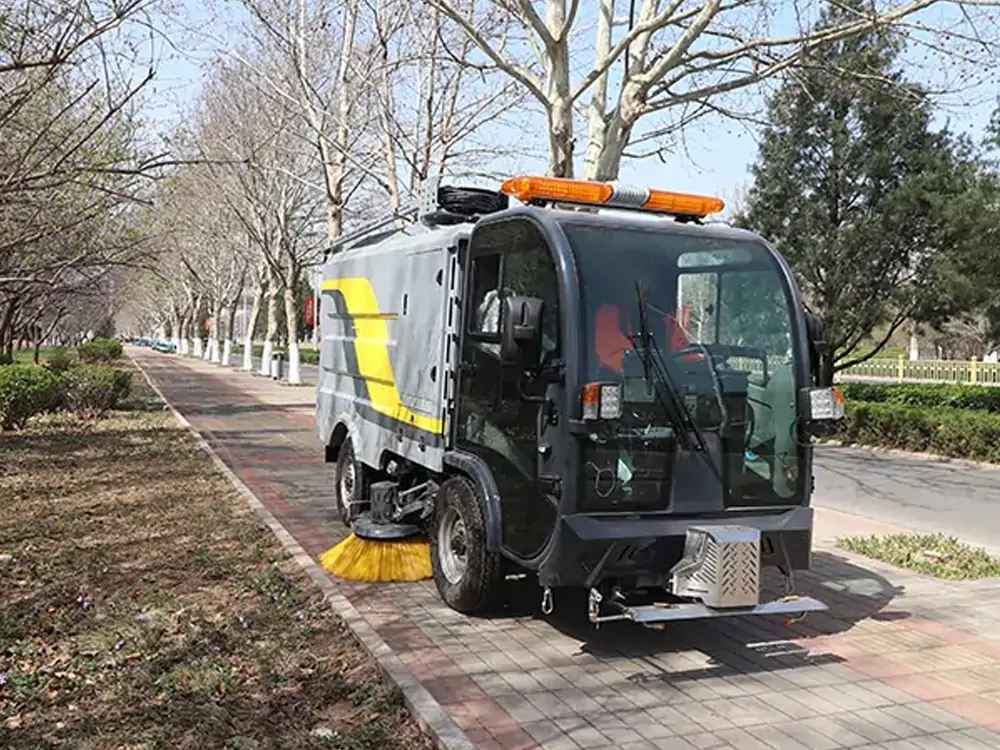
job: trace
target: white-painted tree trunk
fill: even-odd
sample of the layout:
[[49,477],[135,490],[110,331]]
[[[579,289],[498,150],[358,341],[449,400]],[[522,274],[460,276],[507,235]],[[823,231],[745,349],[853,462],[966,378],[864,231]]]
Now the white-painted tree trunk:
[[171,333],[172,331],[171,341],[175,352],[179,353],[181,352],[182,330],[182,320],[179,313],[175,307],[172,312],[171,317]]
[[200,359],[204,357],[204,351],[203,342],[200,337],[195,337],[193,344],[193,356]]
[[243,350],[242,367],[243,370],[249,372],[253,370],[253,336],[259,316],[264,293],[264,285],[262,281],[256,286],[249,318],[245,323],[245,329],[243,341],[244,346]]
[[279,290],[276,276],[273,273],[269,279],[269,288],[267,294],[267,325],[264,342],[264,349],[259,371],[261,375],[269,376],[271,365],[270,361],[274,348],[274,343],[277,335],[278,323],[277,319]]
[[301,373],[301,359],[299,343],[295,342],[289,344],[287,348],[287,382],[290,384],[302,384]]
[[253,371],[253,339],[251,335],[246,335],[244,339],[241,370],[248,372]]
[[[294,285],[284,290],[285,315],[288,344],[287,351],[287,379],[290,384],[297,384],[301,383],[300,351],[298,341],[298,314],[295,301]],[[290,274],[291,278],[296,279],[298,274]]]
[[222,348],[219,358],[219,362],[220,366],[225,367],[231,366],[232,358],[233,338],[235,327],[235,301],[228,303],[223,312],[224,329],[220,334],[223,339]]
[[263,349],[259,371],[259,374],[270,377],[271,373],[271,358],[273,354],[274,344],[272,341],[265,341],[263,345]]
[[213,306],[212,323],[212,329],[210,334],[208,360],[214,364],[221,364],[221,326],[223,325],[222,316],[222,305],[217,303]]

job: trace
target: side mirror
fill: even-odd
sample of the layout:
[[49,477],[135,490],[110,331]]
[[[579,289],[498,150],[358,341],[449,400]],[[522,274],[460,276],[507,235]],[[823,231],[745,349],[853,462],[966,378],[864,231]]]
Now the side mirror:
[[544,312],[544,301],[538,298],[519,296],[511,296],[503,299],[500,315],[500,359],[506,364],[519,364],[525,369],[532,369],[540,363],[542,351],[542,320]]
[[833,356],[826,338],[826,327],[825,322],[820,316],[810,313],[805,314],[807,334],[809,341],[810,369],[817,387],[825,388],[833,385]]

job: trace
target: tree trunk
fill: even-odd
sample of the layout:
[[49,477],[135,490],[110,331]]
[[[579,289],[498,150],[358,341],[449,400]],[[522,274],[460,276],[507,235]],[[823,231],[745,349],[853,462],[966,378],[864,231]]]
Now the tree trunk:
[[620,96],[619,104],[609,115],[598,122],[596,116],[592,116],[591,121],[590,141],[588,147],[585,180],[612,181],[618,179],[625,150],[628,146],[634,125],[638,120],[641,112],[640,93],[633,84],[626,84]]
[[172,341],[175,351],[182,354],[182,323],[180,314],[176,307],[172,307],[171,312],[171,325]]
[[278,331],[278,299],[280,292],[277,275],[270,271],[268,280],[267,303],[267,325],[264,340],[260,370],[260,374],[266,376],[270,375],[271,357],[274,350],[274,346]]
[[[287,338],[287,352],[288,364],[287,379],[290,384],[301,384],[300,359],[300,351],[298,341],[298,316],[295,297],[295,283],[284,289],[284,298]],[[292,279],[296,278],[298,274],[293,274]]]
[[548,112],[549,134],[549,176],[571,179],[574,173],[573,156],[574,144],[572,114],[572,105],[568,100],[552,103]]
[[209,359],[214,364],[221,364],[221,328],[223,317],[223,305],[221,300],[214,304],[212,318],[212,328],[209,349]]
[[220,359],[220,364],[224,367],[231,367],[234,336],[236,309],[236,301],[230,301],[224,309],[223,317],[224,323],[224,340],[223,347]]
[[13,353],[13,340],[14,336],[13,325],[14,318],[16,314],[17,305],[16,301],[8,302],[2,318],[0,318],[0,352],[10,358]]
[[260,313],[263,301],[265,289],[265,283],[262,279],[256,286],[249,318],[245,322],[245,326],[243,346],[243,360],[242,369],[248,372],[253,370],[253,353],[254,333]]
[[178,351],[182,356],[188,356],[190,352],[189,325],[188,316],[186,312],[179,317],[179,335],[180,343]]
[[[588,109],[588,142],[585,154],[585,179],[593,179],[592,175],[598,174],[598,166],[604,147],[604,143],[607,130],[607,120],[606,115],[607,101],[608,76],[606,72],[594,82],[591,92],[591,99]],[[608,59],[612,45],[612,33],[614,10],[614,0],[602,0],[597,22],[597,30],[594,59],[598,62]]]
[[[572,178],[574,174],[573,156],[575,144],[573,124],[573,104],[570,98],[570,74],[568,41],[564,40],[550,49],[546,62],[546,97],[549,104],[547,111],[549,130],[549,175],[555,177]],[[550,31],[557,33],[565,24],[565,8],[562,2],[548,2],[546,6],[546,24]]]

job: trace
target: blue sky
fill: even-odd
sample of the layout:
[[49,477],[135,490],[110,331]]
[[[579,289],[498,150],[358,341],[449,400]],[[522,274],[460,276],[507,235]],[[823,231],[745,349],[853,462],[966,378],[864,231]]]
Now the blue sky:
[[[640,185],[719,195],[730,202],[747,178],[747,167],[755,159],[757,144],[753,125],[720,118],[701,120],[685,130],[683,147],[667,155],[663,162],[655,158],[625,162],[620,179]],[[202,64],[211,59],[216,50],[232,41],[232,30],[240,13],[232,2],[206,3],[195,0],[184,0],[169,30],[174,46],[160,44],[155,96],[151,96],[149,114],[165,131],[197,94]],[[970,90],[949,98],[938,115],[940,125],[950,119],[951,127],[979,138],[1000,94],[1000,79],[974,66],[960,66],[953,58],[945,64],[922,48],[911,49],[904,60],[908,77],[934,87],[946,87],[957,75],[975,84]],[[782,13],[773,20],[774,33],[792,32],[797,22],[792,3],[785,2]],[[938,27],[956,24],[956,11],[933,9],[922,14],[921,20]],[[524,142],[525,130],[508,126],[493,135],[510,143]],[[543,122],[526,129],[537,129],[537,137],[530,137],[530,149],[536,154],[544,154],[545,138]],[[527,156],[516,166],[524,173],[545,170],[545,160]],[[584,127],[577,132],[579,155],[584,151],[586,131]],[[597,0],[582,0],[584,10],[593,13]],[[584,46],[578,57],[580,67],[590,63]],[[585,25],[591,21],[586,12],[580,20]],[[995,26],[988,33],[996,34]]]

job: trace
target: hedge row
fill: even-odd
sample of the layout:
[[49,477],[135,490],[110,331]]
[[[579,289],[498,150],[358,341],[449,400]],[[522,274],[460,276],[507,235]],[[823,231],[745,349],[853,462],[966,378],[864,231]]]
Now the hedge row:
[[26,365],[12,365],[0,367],[0,430],[14,430],[23,428],[29,419],[40,414],[62,410],[68,411],[84,418],[96,419],[118,406],[131,393],[132,373],[106,366],[79,364],[58,373],[52,369]]
[[121,359],[123,355],[123,346],[119,341],[111,339],[97,339],[83,344],[78,347],[78,355],[81,361],[88,364],[105,363],[116,361]]
[[885,402],[879,403],[849,402],[846,416],[836,437],[844,442],[919,452],[926,452],[949,457],[1000,463],[1000,413],[952,408],[930,408]]
[[[300,364],[319,365],[320,350],[310,347],[300,347]],[[243,352],[243,345],[234,345],[233,351],[234,357],[241,357]],[[263,345],[254,344],[254,357],[261,357],[263,353]],[[287,351],[283,349],[274,350],[283,353],[287,362]]]
[[1000,388],[974,385],[923,384],[878,385],[854,383],[842,383],[840,386],[849,402],[881,403],[924,408],[947,408],[1000,413]]

